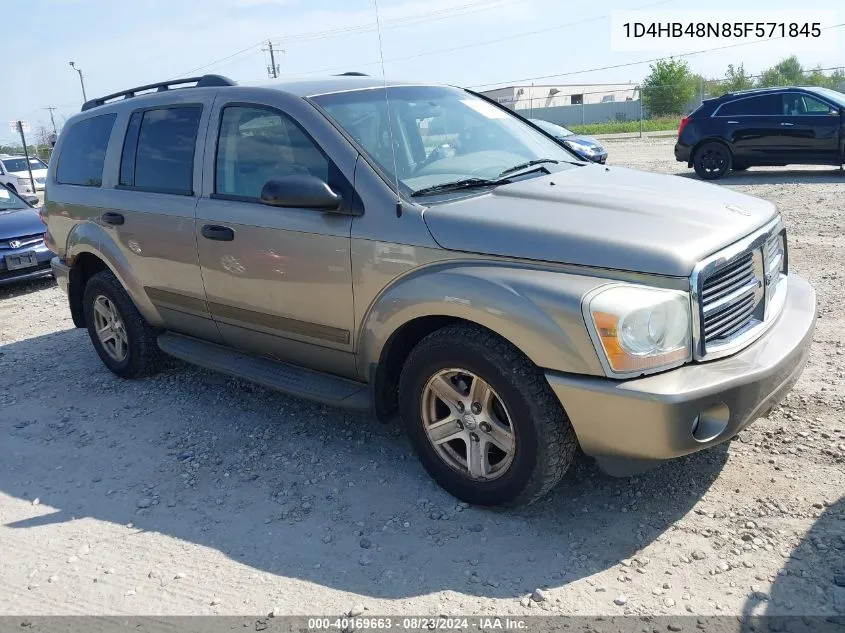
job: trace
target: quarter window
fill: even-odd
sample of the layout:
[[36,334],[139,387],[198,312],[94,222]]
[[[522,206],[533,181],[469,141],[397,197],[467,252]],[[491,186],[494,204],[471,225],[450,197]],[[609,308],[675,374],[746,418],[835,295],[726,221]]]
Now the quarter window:
[[777,94],[771,95],[763,95],[738,99],[720,106],[716,116],[772,116],[781,114],[781,95]]
[[120,174],[120,185],[143,190],[186,195],[193,195],[193,163],[202,106],[178,106],[166,108],[153,109],[134,113],[130,119],[124,143]]
[[110,136],[117,114],[105,114],[77,122],[67,131],[62,147],[56,173],[57,183],[64,184],[98,187],[102,186],[103,165]]
[[215,193],[250,198],[259,198],[264,185],[271,179],[298,174],[311,174],[325,182],[329,182],[329,161],[301,128],[286,116],[277,111],[260,107],[230,106],[223,109],[217,149]]

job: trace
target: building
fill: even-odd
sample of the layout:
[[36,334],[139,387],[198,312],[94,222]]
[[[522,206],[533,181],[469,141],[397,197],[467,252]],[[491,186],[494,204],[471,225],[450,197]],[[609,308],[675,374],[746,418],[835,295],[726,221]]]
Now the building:
[[638,85],[633,83],[623,83],[619,84],[588,84],[511,86],[484,91],[480,93],[507,107],[520,110],[526,109],[573,105],[603,103],[638,100],[639,96]]

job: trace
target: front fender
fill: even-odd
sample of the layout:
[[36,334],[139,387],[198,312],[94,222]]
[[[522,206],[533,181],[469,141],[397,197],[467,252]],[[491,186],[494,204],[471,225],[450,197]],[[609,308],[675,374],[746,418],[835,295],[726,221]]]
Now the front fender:
[[380,361],[384,349],[393,334],[406,324],[416,319],[433,316],[455,317],[481,325],[495,332],[515,345],[539,367],[568,373],[604,375],[602,368],[584,322],[581,309],[581,297],[589,291],[608,282],[599,278],[527,267],[516,268],[505,265],[457,262],[426,267],[397,280],[377,297],[364,319],[359,340],[360,368],[368,368]]
[[113,273],[130,296],[138,310],[149,323],[157,327],[163,327],[164,322],[159,313],[148,298],[141,282],[135,274],[121,249],[117,247],[112,238],[98,225],[92,222],[80,222],[75,225],[68,235],[65,254],[65,262],[72,268],[75,260],[84,252],[95,256],[102,261]]

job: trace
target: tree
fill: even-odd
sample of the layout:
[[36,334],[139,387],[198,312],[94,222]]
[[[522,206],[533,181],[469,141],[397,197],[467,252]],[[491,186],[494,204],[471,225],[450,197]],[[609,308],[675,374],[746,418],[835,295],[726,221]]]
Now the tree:
[[729,64],[725,74],[725,78],[720,87],[722,93],[732,92],[749,89],[753,87],[754,83],[750,76],[748,76],[744,68],[744,64],[740,63],[736,68],[733,64]]
[[683,113],[696,94],[697,83],[686,61],[682,60],[668,59],[670,60],[659,60],[650,66],[650,73],[642,83],[642,98],[645,106],[651,116],[677,115]]
[[759,87],[772,87],[790,85],[801,85],[804,81],[804,70],[797,57],[794,55],[784,59],[774,66],[768,69],[764,70],[758,82]]

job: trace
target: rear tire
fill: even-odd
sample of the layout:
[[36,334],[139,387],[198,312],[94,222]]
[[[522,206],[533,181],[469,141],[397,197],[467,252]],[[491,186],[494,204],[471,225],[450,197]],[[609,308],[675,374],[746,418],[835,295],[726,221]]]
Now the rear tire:
[[574,460],[578,441],[573,428],[542,372],[513,345],[489,331],[477,326],[459,324],[445,327],[427,336],[411,352],[401,373],[399,391],[401,416],[410,441],[427,472],[446,491],[468,503],[489,506],[531,504],[558,483]]
[[732,159],[732,155],[730,149],[722,143],[716,142],[709,142],[704,144],[696,150],[693,160],[693,166],[696,173],[702,180],[714,180],[720,178],[731,169]]
[[92,276],[86,284],[83,297],[83,307],[86,326],[95,349],[106,367],[119,376],[125,378],[136,378],[156,373],[160,368],[163,355],[157,345],[157,332],[140,314],[125,289],[110,270],[104,270]]

